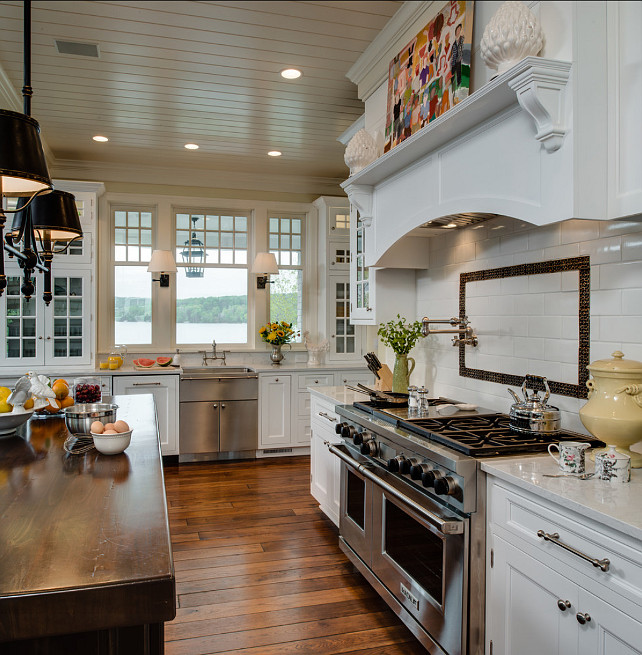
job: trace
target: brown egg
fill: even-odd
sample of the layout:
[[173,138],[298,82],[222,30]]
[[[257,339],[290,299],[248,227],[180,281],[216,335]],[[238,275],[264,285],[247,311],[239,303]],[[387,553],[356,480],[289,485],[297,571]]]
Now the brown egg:
[[119,420],[114,423],[114,429],[119,433],[121,433],[129,431],[130,429],[128,425],[125,421],[121,420]]
[[101,421],[95,421],[91,424],[90,428],[90,432],[96,434],[101,434],[105,431],[105,427]]
[[101,434],[108,435],[112,435],[119,434],[115,431],[117,430],[109,429],[105,429],[103,433]]
[[104,425],[105,430],[115,430],[115,427],[113,423],[108,423]]

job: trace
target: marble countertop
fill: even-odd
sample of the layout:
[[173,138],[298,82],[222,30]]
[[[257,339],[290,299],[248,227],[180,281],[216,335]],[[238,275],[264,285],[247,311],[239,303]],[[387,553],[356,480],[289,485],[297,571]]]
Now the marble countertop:
[[[580,480],[573,476],[555,477],[544,477],[544,474],[560,474],[559,468],[549,454],[509,457],[484,460],[480,466],[487,474],[510,483],[526,491],[542,498],[558,504],[642,541],[642,469],[633,469],[630,483],[613,483],[593,478]],[[587,459],[587,472],[593,472],[593,463]]]
[[335,402],[339,405],[350,404],[360,401],[367,400],[367,394],[363,394],[349,390],[343,386],[326,386],[324,387],[308,387],[308,391],[311,393]]

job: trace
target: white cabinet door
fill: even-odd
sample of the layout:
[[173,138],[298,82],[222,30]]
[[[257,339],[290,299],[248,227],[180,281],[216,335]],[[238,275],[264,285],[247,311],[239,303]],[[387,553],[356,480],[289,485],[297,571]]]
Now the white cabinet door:
[[356,208],[352,205],[350,224],[350,249],[351,253],[350,274],[351,298],[350,302],[351,310],[351,322],[355,324],[375,324],[375,296],[371,278],[371,270],[365,265],[366,251],[366,229]]
[[327,470],[325,463],[324,451],[327,451],[325,443],[323,431],[312,423],[311,434],[311,450],[310,454],[311,466],[311,494],[319,503],[322,507],[326,505],[328,501],[328,479]]
[[486,639],[493,642],[492,655],[578,655],[576,613],[578,609],[578,589],[576,585],[493,533],[491,540],[493,566],[488,569],[487,602],[488,629]]
[[291,375],[261,375],[259,385],[260,419],[260,438],[259,443],[261,448],[269,448],[290,445],[291,439]]
[[177,455],[179,451],[178,434],[179,434],[178,393],[179,375],[152,375],[124,376],[113,376],[113,395],[151,394],[154,396],[162,454],[167,455]]
[[580,587],[577,612],[575,616],[578,621],[577,628],[579,632],[579,654],[584,655],[642,655],[642,624],[618,609]]
[[330,335],[330,349],[327,356],[328,362],[354,360],[361,358],[361,344],[364,328],[354,325],[350,320],[350,308],[351,304],[350,289],[350,277],[346,274],[332,274],[327,276],[327,288],[326,295],[327,309],[326,313],[327,319],[326,334]]

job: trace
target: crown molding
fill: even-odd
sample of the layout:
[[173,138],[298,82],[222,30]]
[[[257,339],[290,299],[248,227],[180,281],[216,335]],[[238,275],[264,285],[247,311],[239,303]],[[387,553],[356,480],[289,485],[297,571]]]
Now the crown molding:
[[435,5],[443,6],[443,0],[408,0],[401,7],[392,17],[359,58],[347,72],[346,77],[358,86],[358,96],[364,102],[383,82],[387,81],[390,61],[416,32],[413,27],[414,23],[418,21]]

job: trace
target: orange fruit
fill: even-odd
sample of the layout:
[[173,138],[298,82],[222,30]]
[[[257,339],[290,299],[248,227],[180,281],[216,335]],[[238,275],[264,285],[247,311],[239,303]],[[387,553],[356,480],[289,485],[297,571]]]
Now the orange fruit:
[[27,410],[32,409],[34,406],[34,402],[33,397],[30,397],[24,404],[24,409]]
[[66,396],[68,397],[62,399],[61,404],[61,408],[63,409],[70,406],[74,405],[74,400],[72,396]]
[[53,382],[52,388],[58,400],[62,400],[66,398],[69,394],[69,386],[65,379],[58,379]]
[[43,409],[47,412],[51,414],[54,414],[59,412],[61,408],[61,401],[60,401],[56,399],[50,399],[48,405]]

